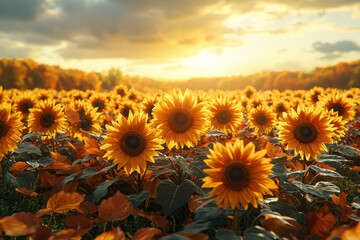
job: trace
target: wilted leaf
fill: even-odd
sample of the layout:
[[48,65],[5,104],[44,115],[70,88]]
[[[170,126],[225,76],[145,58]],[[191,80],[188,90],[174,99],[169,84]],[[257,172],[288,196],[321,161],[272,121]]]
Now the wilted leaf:
[[70,210],[75,209],[84,201],[84,195],[77,193],[69,193],[62,191],[59,192],[50,197],[47,203],[47,209],[49,209],[55,212],[61,213],[65,213]]
[[308,229],[310,233],[318,236],[323,239],[328,235],[335,225],[337,220],[336,219],[336,218],[332,213],[328,212],[308,212],[306,216],[306,222],[308,226]]
[[208,137],[215,137],[220,136],[225,137],[229,137],[227,134],[218,130],[207,130],[207,131],[206,133]]
[[73,215],[65,217],[62,221],[64,224],[66,228],[79,229],[89,229],[89,231],[92,227],[92,221],[87,217],[83,215],[79,214],[80,215]]
[[195,190],[195,185],[191,180],[186,179],[181,185],[177,185],[170,180],[164,180],[160,182],[157,186],[156,193],[156,202],[159,203],[163,210],[165,216],[169,216],[173,211],[187,203],[187,202]]
[[41,226],[41,225],[43,221],[42,219],[31,214],[30,213],[20,212],[21,213],[16,213],[10,216],[6,216],[6,217],[0,219],[0,228],[4,231],[6,235],[14,237],[22,236],[31,234],[35,234]]
[[195,212],[197,208],[201,206],[203,203],[204,202],[195,201],[200,197],[202,196],[198,195],[194,195],[192,196],[191,196],[188,202],[188,206],[190,211],[193,212]]
[[122,221],[124,220],[131,214],[132,210],[131,202],[130,202],[126,199],[125,195],[118,191],[115,195],[109,198],[102,201],[100,205],[98,210],[99,214],[99,218],[109,221]]
[[187,234],[182,234],[182,236],[186,237],[192,240],[208,240],[209,238],[209,236],[208,235],[204,233],[200,233],[196,234],[186,233]]
[[156,228],[150,227],[146,227],[148,228],[142,228],[138,230],[137,231],[132,239],[133,240],[151,240],[153,239],[155,235],[161,235],[162,233],[162,231]]
[[267,154],[270,158],[281,157],[286,156],[284,157],[288,156],[282,151],[281,147],[277,146],[276,146],[273,144],[269,142],[267,142],[266,146],[266,150]]
[[103,233],[97,236],[94,240],[125,240],[126,238],[125,233],[119,228],[115,228],[111,231],[103,232]]
[[31,191],[26,188],[22,187],[18,188],[15,189],[15,190],[24,195],[29,196],[37,196],[39,195],[35,192]]
[[20,172],[21,172],[27,168],[29,166],[24,162],[16,162],[13,164],[12,165],[9,170],[11,173],[12,171],[14,175],[16,175]]
[[74,124],[78,123],[78,122],[80,119],[79,113],[70,107],[68,105],[65,109],[65,114],[67,118],[67,119],[70,123]]
[[82,236],[88,232],[88,230],[86,229],[66,229],[55,233],[48,239],[51,240],[63,240],[67,239],[76,240],[80,240]]

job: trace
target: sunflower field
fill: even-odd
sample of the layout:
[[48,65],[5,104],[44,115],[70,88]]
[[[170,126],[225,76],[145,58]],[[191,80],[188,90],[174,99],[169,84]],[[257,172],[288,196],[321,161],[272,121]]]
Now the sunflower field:
[[174,89],[166,92],[159,90],[144,92],[120,84],[110,91],[33,89],[35,90],[0,89],[0,239],[83,239],[96,240],[155,239],[172,240],[193,239],[197,240],[218,239],[233,240],[274,239],[360,239],[360,88],[343,89],[315,87],[309,90],[261,91],[249,86],[241,90],[225,91],[197,91]]

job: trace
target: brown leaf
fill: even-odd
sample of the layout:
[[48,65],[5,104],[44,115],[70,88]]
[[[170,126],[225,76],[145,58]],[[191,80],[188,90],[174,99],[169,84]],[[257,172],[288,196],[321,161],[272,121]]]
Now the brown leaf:
[[59,192],[50,197],[47,203],[47,209],[53,210],[55,212],[61,213],[65,213],[70,210],[75,209],[81,204],[84,200],[85,195],[80,194],[75,192],[76,193],[69,193],[62,191]]
[[21,213],[16,213],[10,216],[7,216],[1,219],[0,220],[0,229],[5,232],[6,235],[14,237],[22,236],[36,233],[40,227],[43,221],[41,218],[35,216],[30,213],[20,212]]
[[281,147],[273,145],[273,144],[269,142],[268,141],[266,145],[266,149],[267,155],[271,158],[279,157],[284,156],[288,156],[282,151]]
[[14,177],[15,176],[20,172],[26,169],[29,166],[24,162],[16,162],[10,167],[9,171],[13,173]]
[[191,196],[188,202],[188,206],[190,211],[193,212],[195,212],[197,208],[201,206],[201,205],[205,203],[204,202],[200,202],[195,200],[201,197],[201,195],[194,195],[192,196]]
[[88,230],[86,229],[67,229],[60,231],[52,235],[49,239],[50,240],[70,240],[68,239],[75,240],[81,240],[81,237],[85,234],[86,234]]
[[71,124],[75,124],[80,120],[80,116],[78,112],[71,108],[72,107],[67,106],[65,109],[65,114],[67,118],[68,122],[73,123]]
[[76,215],[68,216],[63,219],[62,220],[64,224],[67,228],[80,229],[89,229],[89,231],[92,227],[92,221],[87,217],[83,215],[79,214],[80,215]]
[[151,240],[156,235],[161,235],[162,233],[162,231],[156,228],[150,227],[146,227],[148,228],[142,228],[138,230],[137,231],[132,239],[135,240]]
[[48,240],[50,237],[52,233],[50,229],[44,226],[40,226],[40,227],[37,232],[38,233],[36,233],[29,237],[29,240]]
[[80,213],[87,214],[92,214],[98,211],[98,209],[96,205],[88,201],[84,201],[76,208]]
[[318,212],[311,212],[307,213],[306,218],[306,223],[307,223],[310,234],[317,235],[321,238],[325,238],[330,232],[332,230],[336,223],[336,217],[331,213],[329,212],[322,211]]
[[263,225],[266,230],[275,232],[278,235],[282,237],[292,238],[291,237],[291,235],[296,235],[301,231],[301,227],[303,227],[295,222],[297,221],[287,219],[289,220],[286,221],[293,225],[288,225],[282,222],[278,219],[272,217],[266,216],[263,222]]
[[98,210],[99,212],[99,218],[109,221],[120,221],[124,220],[130,215],[132,211],[132,207],[130,202],[124,197],[126,196],[119,191],[115,194],[115,195],[107,199],[102,201],[100,205]]
[[115,228],[111,231],[103,232],[103,233],[97,236],[94,240],[124,240],[126,239],[125,234],[120,228]]
[[26,188],[22,187],[18,187],[20,188],[16,188],[15,190],[24,195],[29,196],[37,196],[39,195],[35,192],[31,191]]

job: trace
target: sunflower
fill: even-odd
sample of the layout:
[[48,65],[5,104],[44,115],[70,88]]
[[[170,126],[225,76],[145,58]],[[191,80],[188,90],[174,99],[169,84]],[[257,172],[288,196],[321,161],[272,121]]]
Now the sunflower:
[[243,92],[245,96],[249,99],[256,93],[256,89],[254,87],[250,86],[247,86],[245,87]]
[[325,112],[319,108],[299,106],[296,111],[292,108],[289,114],[284,113],[283,117],[283,121],[280,122],[278,127],[279,131],[279,138],[287,145],[286,149],[295,149],[295,155],[299,154],[306,159],[314,158],[321,155],[321,151],[328,151],[324,143],[332,143],[335,129],[331,123],[331,118],[325,115]]
[[211,128],[222,131],[228,133],[233,133],[236,131],[236,127],[242,123],[243,119],[242,114],[242,110],[235,100],[230,100],[229,98],[221,97],[216,97],[210,104],[209,109],[211,113],[210,122],[211,120]]
[[11,105],[9,104],[1,104],[0,107],[0,162],[2,157],[2,155],[7,153],[9,151],[13,151],[16,147],[17,149],[17,144],[21,139],[21,135],[22,135],[20,131],[22,128],[21,113],[19,112],[10,115],[11,111]]
[[136,104],[134,102],[130,101],[123,101],[119,109],[118,110],[123,116],[127,118],[130,112],[134,112],[133,113],[137,112],[138,108]]
[[172,94],[166,94],[162,100],[157,104],[153,110],[154,114],[154,118],[152,124],[159,130],[159,134],[165,141],[170,150],[173,146],[179,147],[190,146],[200,140],[200,134],[206,130],[209,124],[208,119],[210,114],[206,107],[206,102],[198,103],[196,95],[191,93],[187,88],[183,94],[180,90],[172,91]]
[[334,141],[338,141],[342,138],[341,137],[345,136],[345,130],[346,132],[345,124],[346,126],[346,121],[342,120],[342,117],[337,115],[339,114],[338,113],[332,109],[329,112],[328,110],[328,114],[331,118],[331,120],[330,124],[333,124],[335,129],[334,132],[334,136],[332,137]]
[[284,112],[288,113],[289,112],[291,108],[289,103],[286,101],[284,101],[278,100],[274,102],[272,106],[274,110],[275,113],[277,114],[278,118],[281,117]]
[[23,118],[23,121],[26,121],[30,112],[30,109],[36,106],[37,102],[37,100],[28,92],[23,94],[22,94],[15,99],[14,107],[13,108],[15,112],[20,112]]
[[319,106],[328,110],[329,112],[332,108],[332,110],[338,113],[338,115],[342,117],[344,122],[345,121],[347,122],[354,119],[355,117],[355,109],[354,111],[355,105],[353,101],[353,100],[347,98],[345,94],[343,93],[333,91],[333,92],[330,93],[322,97],[319,103]]
[[248,116],[248,121],[250,125],[250,127],[255,129],[256,132],[260,134],[265,133],[269,133],[274,127],[276,123],[276,114],[272,112],[271,108],[265,105],[260,105],[256,108],[252,108],[249,113]]
[[149,96],[145,98],[144,99],[141,103],[139,107],[140,110],[144,112],[144,113],[148,115],[148,118],[150,122],[153,118],[153,107],[154,109],[156,102],[157,104],[157,97],[151,97]]
[[119,85],[115,87],[114,88],[112,91],[112,92],[114,95],[118,95],[122,97],[123,97],[127,94],[128,90],[128,88],[124,85]]
[[49,100],[45,100],[38,103],[37,108],[32,108],[29,115],[28,122],[29,131],[31,132],[42,133],[51,135],[55,136],[57,132],[61,132],[65,128],[66,124],[66,120],[65,115],[62,108],[60,104],[56,105],[54,101]]
[[230,205],[232,209],[238,208],[240,203],[246,211],[250,202],[255,207],[257,207],[257,199],[262,201],[265,194],[272,194],[270,189],[277,189],[277,185],[268,177],[272,172],[272,165],[269,158],[265,158],[266,150],[255,152],[255,145],[251,142],[245,146],[242,140],[237,139],[234,143],[226,142],[224,146],[220,143],[215,143],[213,149],[210,149],[210,153],[204,161],[210,168],[204,170],[208,176],[203,179],[204,183],[201,187],[206,188],[213,188],[209,197],[216,196],[216,202],[219,207],[227,208]]
[[324,93],[324,89],[321,87],[315,87],[311,89],[310,89],[307,95],[306,96],[306,102],[308,106],[311,106],[315,104],[319,101],[319,97]]
[[[71,103],[67,108],[67,112],[72,113],[71,119],[68,113],[68,120],[70,124],[69,129],[70,133],[76,138],[77,138],[81,141],[89,135],[85,132],[89,132],[97,134],[101,134],[102,130],[100,124],[103,120],[101,117],[101,113],[97,112],[97,108],[93,108],[91,104],[87,103],[84,101],[76,101],[75,103]],[[73,112],[75,115],[73,116]]]
[[95,94],[90,97],[89,102],[93,107],[97,109],[97,112],[106,112],[108,107],[108,101],[105,96],[106,95],[99,94]]
[[135,170],[142,174],[147,167],[147,162],[155,162],[153,157],[159,155],[154,151],[163,149],[161,140],[155,137],[155,135],[153,131],[147,123],[147,115],[142,112],[138,112],[133,115],[131,111],[127,119],[119,113],[118,118],[118,123],[113,120],[112,125],[114,126],[106,125],[107,133],[104,138],[103,145],[100,147],[107,152],[104,157],[109,159],[113,159],[113,163],[118,165],[118,169],[124,166],[124,169],[127,174],[131,174]]
[[248,101],[247,106],[247,110],[248,112],[252,110],[254,108],[256,108],[261,105],[266,105],[266,101],[262,97],[254,96]]

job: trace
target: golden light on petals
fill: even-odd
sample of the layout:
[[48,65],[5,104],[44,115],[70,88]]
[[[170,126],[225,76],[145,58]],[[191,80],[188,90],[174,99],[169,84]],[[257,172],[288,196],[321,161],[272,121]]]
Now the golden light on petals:
[[307,159],[311,157],[315,158],[321,155],[321,151],[328,151],[324,143],[332,143],[335,129],[331,123],[331,118],[325,114],[325,112],[318,108],[299,106],[296,112],[293,108],[289,114],[283,114],[283,121],[280,122],[278,127],[279,131],[279,138],[287,145],[286,149],[290,149],[294,148],[295,152],[295,155],[299,154]]
[[256,152],[254,144],[250,143],[245,146],[242,140],[237,139],[234,143],[228,142],[224,145],[220,143],[216,143],[204,162],[211,168],[203,170],[209,175],[203,179],[204,183],[201,187],[212,188],[209,197],[216,197],[215,201],[219,207],[227,208],[229,206],[234,209],[239,207],[240,203],[246,211],[250,203],[257,208],[257,199],[263,200],[263,195],[267,194],[272,195],[271,190],[278,188],[273,180],[268,177],[272,172],[272,165],[269,159],[264,157],[266,153],[264,150]]
[[274,127],[276,123],[276,114],[273,113],[271,108],[265,105],[261,105],[256,108],[252,108],[248,114],[248,121],[250,125],[250,127],[255,129],[256,132],[260,134],[265,133],[269,133]]
[[112,126],[106,125],[108,132],[105,136],[101,148],[106,151],[105,157],[117,164],[118,168],[119,169],[123,167],[126,173],[130,174],[135,170],[142,174],[147,167],[147,162],[154,162],[153,157],[159,155],[154,151],[157,150],[164,149],[161,145],[162,141],[157,138],[147,122],[147,115],[142,112],[138,112],[133,115],[131,111],[127,119],[119,113],[118,118],[118,122],[113,121]]
[[154,118],[151,124],[155,128],[157,128],[159,136],[163,138],[170,150],[173,146],[182,147],[186,146],[190,147],[200,139],[200,134],[207,130],[209,123],[208,118],[210,114],[206,107],[206,102],[198,103],[196,95],[191,93],[188,89],[183,93],[177,89],[166,95],[158,101],[153,110]]

